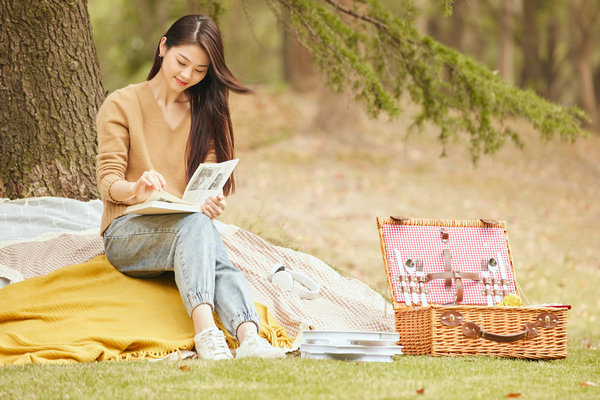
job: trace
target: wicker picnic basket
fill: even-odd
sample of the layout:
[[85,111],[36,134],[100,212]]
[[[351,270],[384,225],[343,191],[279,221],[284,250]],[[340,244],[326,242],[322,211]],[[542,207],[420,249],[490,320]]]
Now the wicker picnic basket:
[[[377,222],[386,275],[395,313],[396,328],[405,354],[443,356],[470,356],[481,355],[533,359],[554,359],[567,357],[567,307],[555,306],[489,306],[489,297],[519,294],[505,222],[488,220],[442,220],[377,217]],[[482,266],[482,259],[500,260],[502,278],[493,277]],[[411,275],[403,270],[414,264],[412,260],[417,260],[417,272]]]

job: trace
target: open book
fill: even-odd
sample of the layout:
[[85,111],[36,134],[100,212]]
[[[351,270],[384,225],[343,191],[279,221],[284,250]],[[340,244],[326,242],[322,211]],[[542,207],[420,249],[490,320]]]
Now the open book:
[[182,199],[165,191],[153,191],[145,202],[127,207],[125,214],[161,214],[180,213],[201,212],[201,207],[207,198],[218,195],[238,163],[238,158],[220,163],[204,163],[199,165],[189,182],[185,190]]

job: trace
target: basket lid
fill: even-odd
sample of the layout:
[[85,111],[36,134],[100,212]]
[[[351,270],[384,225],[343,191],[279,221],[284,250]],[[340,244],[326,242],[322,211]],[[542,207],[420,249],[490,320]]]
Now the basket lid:
[[[391,295],[395,308],[416,305],[457,303],[475,305],[489,305],[489,294],[494,305],[500,303],[506,294],[518,294],[514,268],[504,221],[490,220],[455,220],[417,219],[402,217],[378,217],[377,222],[380,238],[381,249]],[[482,268],[482,263],[487,264],[486,268]]]

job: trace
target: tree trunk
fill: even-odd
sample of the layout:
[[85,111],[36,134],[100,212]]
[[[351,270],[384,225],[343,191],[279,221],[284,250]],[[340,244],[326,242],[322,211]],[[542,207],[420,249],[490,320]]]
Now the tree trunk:
[[[600,99],[600,66],[597,66],[594,72],[594,81],[595,95],[597,99]],[[599,103],[598,113],[600,114],[600,105]]]
[[578,2],[574,1],[571,4],[571,37],[572,43],[571,50],[574,58],[576,75],[579,81],[580,97],[581,105],[591,120],[591,128],[600,131],[600,122],[599,107],[594,88],[593,52],[593,36],[596,20],[599,14],[598,8],[594,7],[588,0],[583,0]]
[[[342,139],[349,143],[361,143],[364,131],[364,118],[359,106],[352,98],[352,94],[335,92],[325,85],[325,77],[312,63],[312,54],[294,38],[295,44],[288,43],[288,50],[295,49],[297,58],[294,58],[294,54],[287,54],[286,61],[286,76],[291,86],[297,90],[301,84],[304,89],[311,88],[317,94],[318,110],[308,128],[310,132],[328,135],[336,133],[343,133]],[[351,9],[354,5],[352,0],[337,0],[336,2],[343,7]],[[340,18],[350,24],[355,23],[355,21],[341,12]],[[289,75],[290,70],[293,74]]]
[[523,32],[522,47],[523,63],[521,73],[521,81],[520,86],[526,88],[530,88],[536,91],[540,92],[541,66],[541,62],[539,52],[540,43],[538,33],[538,26],[536,23],[536,17],[538,10],[538,0],[527,0],[523,2],[523,14],[522,18]]
[[467,3],[467,13],[466,20],[467,27],[464,33],[465,35],[464,41],[465,43],[465,48],[480,62],[484,62],[484,42],[482,39],[480,17],[481,19],[479,4],[477,1],[471,1]]
[[453,10],[449,35],[447,43],[459,51],[465,53],[465,37],[468,26],[466,26],[467,18],[467,5],[466,0],[456,0],[453,4]]
[[169,16],[169,1],[157,0],[137,0],[137,12],[139,15],[139,24],[143,39],[143,49],[144,59],[153,59],[158,44],[159,38],[165,33]]
[[590,44],[588,40],[586,40],[583,46],[578,50],[576,62],[576,70],[580,84],[580,95],[582,106],[590,118],[592,128],[597,130],[600,126],[600,117],[598,114],[598,105],[595,94],[594,85],[592,63],[592,53]]
[[546,85],[546,88],[544,92],[545,97],[557,103],[560,99],[559,71],[562,63],[557,57],[558,49],[560,42],[561,30],[560,25],[553,15],[553,18],[549,21],[546,31],[547,40],[546,51],[546,57],[541,64],[542,78]]
[[285,28],[283,30],[283,43],[282,48],[283,70],[284,78],[292,90],[299,92],[305,92],[315,90],[322,87],[323,78],[321,74],[313,64],[313,57],[311,53],[298,39],[295,32],[291,32]]
[[95,171],[95,156],[97,152],[95,121],[96,112],[104,97],[98,62],[93,41],[86,0],[58,1],[54,2],[40,1],[0,0],[1,29],[0,38],[0,197],[17,198],[36,196],[60,196],[81,199],[97,198]]
[[[155,38],[154,31],[156,27],[154,18],[155,14],[152,9],[152,5],[149,0],[137,0],[137,12],[139,15],[140,20],[139,25],[141,33],[143,38]],[[150,40],[144,40],[143,49],[144,55],[149,59],[154,56],[156,50],[157,44]]]
[[514,58],[513,29],[514,21],[514,0],[504,0],[502,2],[499,38],[499,58],[498,60],[500,76],[507,82],[513,84],[514,80],[513,66]]

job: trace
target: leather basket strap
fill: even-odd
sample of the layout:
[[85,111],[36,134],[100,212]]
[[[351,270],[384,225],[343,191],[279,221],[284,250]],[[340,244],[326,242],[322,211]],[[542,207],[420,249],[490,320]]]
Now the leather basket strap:
[[475,281],[479,281],[482,279],[478,273],[468,272],[463,272],[456,270],[448,272],[440,272],[427,274],[427,282],[432,280],[439,279],[467,279]]
[[537,315],[535,321],[524,323],[522,331],[511,334],[500,334],[484,331],[477,323],[471,322],[464,322],[464,316],[458,311],[451,309],[442,313],[439,320],[441,324],[447,327],[456,327],[461,326],[461,330],[464,336],[468,338],[480,338],[501,343],[511,343],[521,340],[532,339],[538,336],[541,329],[551,329],[557,326],[559,322],[557,316],[552,313],[547,312],[543,312]]
[[474,338],[480,337],[484,339],[501,343],[510,343],[525,339],[531,339],[537,337],[539,332],[538,326],[534,323],[525,323],[523,327],[523,331],[508,335],[496,334],[482,330],[476,323],[470,322],[466,322],[462,324],[462,332],[465,337]]
[[431,273],[427,275],[427,282],[436,279],[444,279],[452,281],[453,279],[456,283],[456,298],[455,302],[458,303],[462,302],[463,298],[464,291],[462,282],[462,278],[477,281],[481,280],[479,274],[470,272],[463,272],[456,270],[450,271],[435,273]]
[[[445,266],[445,270],[446,272],[450,272],[452,271],[451,264],[451,258],[449,249],[443,249],[444,262]],[[452,281],[451,279],[446,279],[445,284],[446,291],[451,291]]]

